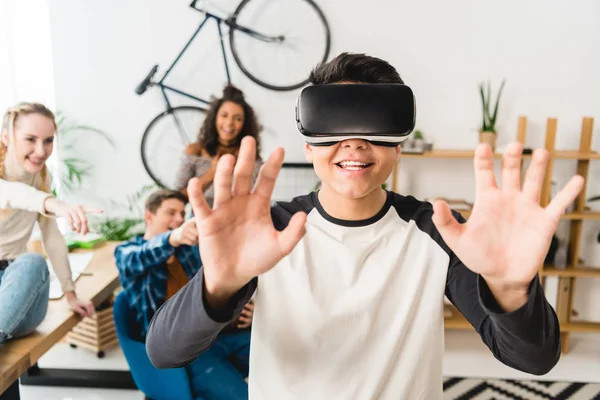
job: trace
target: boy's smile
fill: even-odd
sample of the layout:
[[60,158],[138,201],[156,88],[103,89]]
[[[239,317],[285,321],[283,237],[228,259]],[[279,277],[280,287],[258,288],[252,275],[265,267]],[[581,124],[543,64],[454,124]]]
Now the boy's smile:
[[338,168],[344,173],[348,174],[350,176],[359,176],[366,172],[370,168],[375,164],[364,157],[347,157],[342,160],[335,163]]
[[[381,197],[381,187],[390,175],[400,155],[400,146],[390,147],[374,145],[363,139],[348,139],[330,146],[313,146],[305,144],[305,154],[307,161],[313,163],[315,172],[322,182],[320,198],[329,204],[323,204],[325,209],[330,212],[348,202],[366,203],[362,206],[347,204],[347,210],[357,207],[370,214],[363,206],[367,204],[374,205],[386,196]],[[346,215],[347,218],[354,219],[351,215]],[[374,212],[378,211],[375,205]],[[358,214],[354,217],[359,218]]]

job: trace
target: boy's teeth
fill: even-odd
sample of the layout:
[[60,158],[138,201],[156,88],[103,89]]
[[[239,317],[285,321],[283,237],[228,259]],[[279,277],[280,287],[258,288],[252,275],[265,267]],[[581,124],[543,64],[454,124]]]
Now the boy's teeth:
[[366,164],[361,162],[355,161],[342,161],[341,164],[346,165],[366,165]]
[[368,165],[366,164],[361,162],[353,161],[343,161],[339,163],[342,168],[349,170],[359,170],[364,168]]

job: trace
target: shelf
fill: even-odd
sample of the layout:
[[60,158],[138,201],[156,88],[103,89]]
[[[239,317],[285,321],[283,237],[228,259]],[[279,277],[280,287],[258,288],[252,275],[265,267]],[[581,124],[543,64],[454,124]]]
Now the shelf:
[[444,325],[445,329],[473,330],[474,328],[459,311],[454,308],[452,310],[453,316],[444,318]]
[[563,150],[559,151],[555,151],[553,157],[553,158],[557,159],[580,160],[600,160],[600,154],[596,152],[592,152],[586,153],[575,150]]
[[573,212],[565,213],[561,218],[561,219],[572,220],[600,220],[600,212],[597,212],[587,211],[585,212]]
[[[600,212],[591,212],[575,212],[565,213],[560,219],[567,220],[600,220]],[[471,213],[471,210],[457,210],[465,219],[469,217]]]
[[541,270],[541,275],[545,276],[564,277],[571,277],[600,278],[600,268],[585,267],[571,268],[559,268],[548,266]]
[[[427,151],[421,154],[409,153],[401,153],[400,158],[447,158],[470,159],[474,158],[474,150],[446,149]],[[576,150],[560,150],[553,153],[552,158],[556,159],[575,160],[600,160],[600,153],[594,152],[580,152]],[[503,154],[501,153],[495,153],[493,158],[502,158]],[[530,158],[532,154],[524,154],[522,158]]]
[[[592,333],[600,333],[600,322],[578,321],[573,321],[568,323],[561,323],[560,328],[561,332],[569,332]],[[455,309],[453,309],[454,316],[450,317],[444,318],[444,325],[445,329],[468,330],[474,330],[474,327],[466,320],[462,314]]]
[[452,150],[434,150],[422,153],[423,154],[405,153],[401,152],[400,157],[403,158],[457,158],[473,158],[474,154],[474,150]]
[[575,321],[572,322],[561,324],[561,331],[566,332],[594,333],[600,333],[600,322]]
[[[594,333],[600,335],[600,321],[572,320],[578,317],[572,308],[575,295],[576,280],[589,279],[600,279],[600,266],[592,267],[586,265],[581,258],[583,243],[583,221],[590,221],[595,224],[600,220],[600,210],[588,207],[583,199],[579,197],[574,203],[577,207],[561,215],[561,221],[569,222],[564,226],[569,228],[568,245],[575,262],[565,268],[558,268],[554,265],[546,265],[538,271],[541,277],[559,277],[554,308],[560,321],[565,321],[560,325],[562,350],[565,355],[569,350],[571,333]],[[552,198],[552,179],[554,170],[563,163],[572,162],[576,165],[577,173],[585,178],[587,184],[593,180],[591,169],[593,160],[600,160],[600,151],[594,151],[592,147],[594,128],[594,118],[585,116],[582,120],[579,145],[573,148],[557,149],[557,118],[547,118],[545,136],[542,146],[549,152],[550,161],[547,165],[541,189],[541,205],[546,204],[546,200]],[[410,153],[408,145],[400,155],[400,159],[394,169],[393,190],[397,191],[398,170],[404,165],[403,161],[408,160],[407,166],[411,165],[410,159],[445,160],[446,164],[440,164],[442,169],[446,167],[447,162],[452,159],[473,162],[476,148],[450,149],[434,149],[420,154]],[[449,330],[475,331],[475,329],[455,307],[445,303],[444,308],[444,329]],[[472,211],[468,206],[473,206],[468,202],[454,202],[447,201],[451,209],[466,220],[471,217]],[[519,116],[515,141],[527,144],[527,117]],[[504,157],[505,148],[497,147],[493,155],[495,165]],[[532,151],[522,155],[522,169],[526,168],[532,157]],[[534,150],[539,147],[524,146],[529,150]]]

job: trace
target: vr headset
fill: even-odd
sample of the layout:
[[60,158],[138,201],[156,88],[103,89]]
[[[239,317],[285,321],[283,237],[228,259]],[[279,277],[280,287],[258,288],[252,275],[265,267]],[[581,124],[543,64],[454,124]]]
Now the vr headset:
[[377,145],[390,146],[396,146],[406,139],[415,127],[416,110],[414,94],[408,86],[401,84],[331,84],[310,86],[302,90],[297,100],[296,109],[296,121],[299,132],[303,135],[306,142],[315,146],[328,146],[344,140],[356,138],[363,139]]

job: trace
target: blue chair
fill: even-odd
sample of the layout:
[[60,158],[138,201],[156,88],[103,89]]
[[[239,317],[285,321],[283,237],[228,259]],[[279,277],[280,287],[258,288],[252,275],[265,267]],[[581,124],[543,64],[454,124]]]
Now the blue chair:
[[147,354],[144,343],[134,339],[136,325],[135,312],[129,305],[125,293],[120,292],[113,305],[114,321],[118,339],[130,369],[131,374],[135,383],[141,392],[150,400],[194,400],[191,382],[185,368],[163,369],[158,369],[153,366]]

